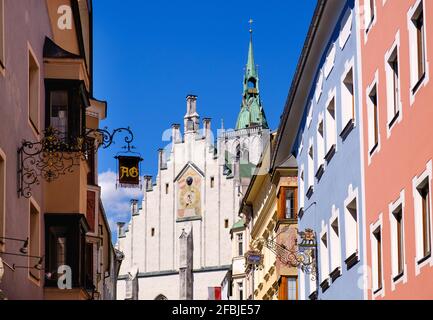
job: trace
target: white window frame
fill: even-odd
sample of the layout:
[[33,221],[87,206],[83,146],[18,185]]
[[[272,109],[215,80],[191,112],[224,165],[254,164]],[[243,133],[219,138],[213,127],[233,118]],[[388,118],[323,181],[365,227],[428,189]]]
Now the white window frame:
[[330,47],[328,53],[325,63],[324,70],[324,75],[325,79],[328,79],[331,73],[334,68],[337,50],[336,49],[336,45],[334,42]]
[[345,47],[350,37],[352,32],[353,18],[352,10],[350,8],[348,11],[349,13],[346,19],[345,19],[340,31],[339,42],[340,49],[343,50]]
[[[330,268],[329,265],[329,239],[328,228],[326,224],[322,221],[322,230],[320,234],[319,243],[319,248],[320,258],[319,262],[320,266],[319,268],[320,272],[320,279],[321,283],[328,279],[329,279]],[[322,240],[325,236],[326,240],[326,247]]]
[[324,77],[323,70],[321,69],[318,76],[316,85],[315,98],[316,104],[319,101],[321,96],[322,96],[323,88]]
[[299,210],[303,209],[305,204],[305,192],[306,194],[305,185],[305,173],[304,164],[302,164],[300,169],[299,178],[299,187],[298,198]]
[[[353,56],[350,60],[345,63],[345,68],[341,79],[341,133],[352,119],[354,125],[356,125],[356,116],[357,110],[356,110],[355,87],[355,75],[354,60]],[[354,113],[352,118],[352,111],[348,112],[345,104],[347,103],[348,97],[345,95],[349,95],[350,93],[346,94],[345,92],[348,92],[347,87],[346,89],[345,81],[351,71],[352,73],[353,90],[352,97],[352,101],[350,101],[350,104],[354,103],[353,104]]]
[[[332,147],[334,145],[337,152],[337,125],[338,121],[337,116],[338,112],[337,108],[336,87],[329,92],[327,101],[325,109],[325,144],[326,148],[325,150],[325,154],[328,154]],[[332,101],[334,101],[334,118],[335,119],[331,120],[332,117],[328,111],[328,107],[329,107]]]
[[[425,2],[422,0],[417,0],[410,8],[407,13],[407,24],[409,36],[409,50],[410,82],[410,106],[412,106],[415,101],[416,96],[420,89],[428,84],[429,80],[428,42],[427,33],[427,25],[426,18],[428,18],[426,14]],[[417,48],[416,33],[416,29],[412,21],[413,17],[418,13],[421,3],[424,15],[424,48],[425,70],[425,77],[420,83],[416,91],[413,92],[414,87],[417,85],[419,80],[416,68],[418,61]]]
[[[387,138],[391,137],[391,131],[396,125],[396,124],[401,122],[403,117],[403,113],[401,97],[401,66],[400,43],[400,30],[396,34],[394,41],[389,50],[385,53],[384,60],[386,79],[387,106]],[[389,61],[394,54],[396,54],[398,63],[398,86],[397,111],[398,115],[394,113],[394,93],[393,89],[394,73],[389,63]],[[398,117],[395,119],[396,115]],[[393,124],[391,125],[392,120]]]
[[[405,245],[406,240],[405,233],[405,218],[406,214],[405,205],[405,192],[403,189],[400,193],[399,198],[393,202],[389,204],[389,219],[390,223],[391,243],[391,267],[392,271],[390,280],[391,284],[391,290],[394,291],[397,284],[401,282],[406,283],[407,281],[407,265]],[[394,278],[399,275],[398,268],[398,250],[397,227],[397,222],[394,214],[396,210],[401,207],[402,214],[401,220],[402,228],[402,235],[403,243],[402,247],[403,259],[403,276],[395,282]]]
[[[384,256],[383,245],[384,241],[383,232],[383,213],[379,213],[379,219],[375,223],[370,225],[370,231],[371,253],[371,282],[372,294],[373,300],[379,297],[384,297],[385,293],[384,268]],[[382,277],[381,282],[382,286],[381,290],[377,291],[379,288],[377,287],[378,281],[378,276],[377,263],[378,265],[377,256],[377,242],[376,238],[374,234],[378,228],[380,228],[382,249],[381,250],[382,254],[381,255]]]
[[[340,268],[340,272],[342,264],[341,253],[341,221],[339,215],[339,209],[334,206],[333,204],[332,209],[332,215],[329,221],[329,233],[330,245],[331,269],[330,271],[331,273]],[[333,226],[336,220],[337,221],[338,237],[335,233]]]
[[[379,82],[378,69],[375,73],[373,82],[366,88],[366,100],[368,120],[368,163],[370,166],[373,156],[379,152],[381,148],[380,119],[380,107],[379,109],[380,103],[379,87],[380,83]],[[371,101],[370,94],[376,86],[377,110],[378,137],[377,146],[373,153],[371,152],[375,144],[374,137],[374,119],[373,104]]]
[[433,234],[432,219],[433,221],[432,212],[433,207],[432,202],[433,198],[432,193],[432,187],[433,183],[432,178],[432,159],[427,163],[425,171],[418,176],[414,177],[412,181],[412,187],[414,202],[415,238],[416,249],[415,266],[415,274],[418,276],[421,272],[421,270],[424,266],[429,265],[433,268],[433,254],[431,254],[429,258],[424,260],[420,265],[419,263],[423,258],[423,241],[422,218],[421,197],[419,193],[418,188],[423,182],[427,180],[430,190],[430,197],[429,201],[430,207],[430,231],[431,243],[433,247]]
[[311,101],[308,108],[310,109],[308,109],[307,120],[307,128],[310,128],[312,122],[313,116],[313,101]]
[[[320,166],[325,164],[325,134],[326,136],[325,127],[325,123],[324,119],[323,112],[321,112],[318,117],[318,121],[316,129],[316,135],[317,149],[316,156],[317,162],[316,160],[317,166],[317,171],[320,167]],[[322,136],[319,131],[320,123],[322,126]]]
[[[377,21],[377,7],[376,0],[374,0],[373,11],[374,16],[372,20],[372,13],[370,7],[370,0],[364,0],[363,7],[363,13],[364,17],[363,21],[364,31],[364,42],[366,43],[368,39],[368,35],[375,25]],[[368,5],[365,4],[368,2]]]
[[[315,154],[313,138],[310,138],[309,146],[307,154],[308,174],[308,187],[307,191],[310,187],[314,187],[315,173],[315,164],[314,166],[315,160]],[[310,154],[311,152],[312,150],[312,155]]]
[[[344,202],[344,211],[345,233],[345,261],[354,254],[357,253],[359,259],[360,257],[360,250],[359,252],[361,238],[360,229],[360,201],[358,189],[353,189],[353,185],[349,185],[348,190],[348,195]],[[354,226],[349,223],[349,219],[353,219],[351,214],[348,209],[349,204],[350,204],[355,200],[356,202],[356,222]],[[355,231],[355,241],[351,237]]]

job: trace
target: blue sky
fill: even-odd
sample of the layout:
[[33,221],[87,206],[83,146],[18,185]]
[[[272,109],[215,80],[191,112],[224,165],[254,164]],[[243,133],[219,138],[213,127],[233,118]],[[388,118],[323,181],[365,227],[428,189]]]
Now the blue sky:
[[[270,128],[277,129],[279,121],[316,2],[315,0],[219,1],[184,1],[94,0],[94,94],[96,98],[108,101],[108,118],[101,124],[111,129],[130,125],[135,135],[134,144],[143,157],[142,169],[144,174],[156,175],[157,169],[157,149],[169,143],[162,140],[162,133],[174,123],[182,123],[186,108],[185,96],[190,93],[198,95],[198,112],[200,116],[212,118],[212,127],[215,133],[224,118],[225,128],[234,128],[240,108],[244,67],[247,60],[249,18],[254,20],[254,41],[255,59],[259,67],[261,95]],[[99,170],[105,208],[112,225],[118,220],[128,221],[128,198],[141,195],[137,190],[117,190],[109,185],[115,183],[114,173],[116,164],[113,157],[122,147],[122,138],[118,137],[116,144],[99,154]]]

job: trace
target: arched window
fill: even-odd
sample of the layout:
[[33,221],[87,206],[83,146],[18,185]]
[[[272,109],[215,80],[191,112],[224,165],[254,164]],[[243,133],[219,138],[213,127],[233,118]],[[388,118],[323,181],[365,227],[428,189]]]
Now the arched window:
[[248,80],[248,88],[251,89],[255,89],[256,87],[256,80],[253,78],[252,78]]
[[236,149],[236,161],[238,162],[241,158],[241,151],[240,144],[237,144]]
[[167,297],[161,294],[160,294],[153,300],[168,300]]
[[241,159],[243,164],[249,163],[249,148],[247,144],[243,144],[242,151],[242,157]]

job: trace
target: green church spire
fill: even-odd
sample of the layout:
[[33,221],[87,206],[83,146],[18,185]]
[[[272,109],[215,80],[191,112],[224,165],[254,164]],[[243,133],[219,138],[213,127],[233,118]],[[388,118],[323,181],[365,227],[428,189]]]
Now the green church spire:
[[[262,128],[269,129],[268,125],[262,105],[260,96],[259,85],[259,79],[256,65],[254,60],[253,41],[253,32],[251,26],[250,31],[250,38],[248,54],[248,59],[245,72],[243,87],[243,96],[242,103],[236,126],[237,130],[255,126],[261,126]],[[252,25],[253,20],[250,20],[250,24]]]

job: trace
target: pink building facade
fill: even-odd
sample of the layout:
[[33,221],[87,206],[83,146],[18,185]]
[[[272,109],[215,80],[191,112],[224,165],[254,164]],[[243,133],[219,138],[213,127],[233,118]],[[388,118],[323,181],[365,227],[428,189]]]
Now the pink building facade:
[[433,96],[432,83],[429,79],[432,74],[433,42],[430,34],[433,29],[433,0],[360,0],[361,23],[362,87],[362,112],[364,156],[364,184],[366,207],[366,235],[365,242],[367,250],[368,299],[433,299],[433,259],[431,255],[432,247],[432,203],[433,113]]

